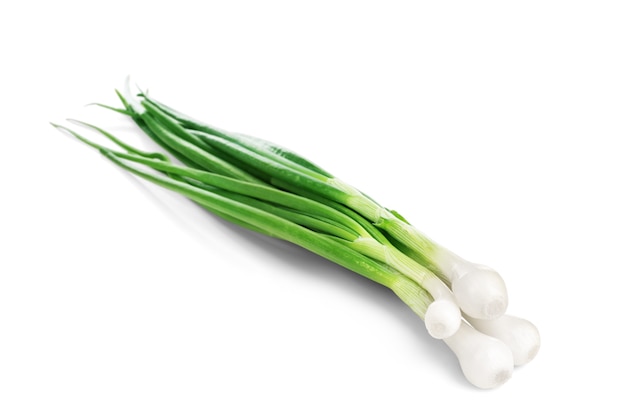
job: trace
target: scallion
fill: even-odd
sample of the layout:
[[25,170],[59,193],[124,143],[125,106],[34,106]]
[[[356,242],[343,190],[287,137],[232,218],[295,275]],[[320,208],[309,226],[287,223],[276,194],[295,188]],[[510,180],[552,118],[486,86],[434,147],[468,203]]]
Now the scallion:
[[431,336],[444,340],[457,356],[464,374],[471,383],[482,388],[496,387],[510,378],[514,365],[524,364],[534,357],[539,346],[539,334],[530,322],[504,314],[508,303],[507,292],[501,277],[491,269],[468,262],[426,237],[397,212],[387,209],[356,188],[338,179],[316,164],[285,148],[257,138],[216,128],[185,115],[143,93],[133,96],[127,87],[126,94],[117,93],[122,102],[123,109],[100,105],[129,116],[151,139],[183,164],[175,163],[163,153],[141,151],[100,128],[83,122],[73,121],[86,128],[94,130],[122,149],[116,150],[93,141],[76,131],[57,124],[53,125],[99,151],[114,164],[143,179],[185,196],[220,217],[248,229],[296,244],[389,288],[421,318]]

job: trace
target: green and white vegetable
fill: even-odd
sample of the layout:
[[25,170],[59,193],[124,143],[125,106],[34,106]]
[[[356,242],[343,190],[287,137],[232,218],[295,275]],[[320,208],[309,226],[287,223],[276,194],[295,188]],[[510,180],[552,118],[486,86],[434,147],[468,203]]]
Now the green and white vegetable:
[[[123,105],[121,109],[100,105],[127,115],[155,142],[182,164],[173,163],[165,153],[146,153],[129,145],[102,129],[84,122],[72,121],[86,128],[97,131],[121,149],[116,150],[92,141],[76,131],[56,124],[52,124],[99,151],[112,162],[134,175],[183,195],[222,218],[251,230],[296,244],[368,278],[390,289],[423,319],[430,335],[446,342],[459,358],[463,372],[470,382],[481,388],[491,388],[504,383],[512,375],[513,365],[527,362],[535,355],[539,345],[538,334],[532,324],[503,315],[509,302],[502,278],[493,270],[466,261],[426,237],[395,211],[389,210],[352,186],[343,182],[309,160],[272,143],[246,135],[229,132],[197,121],[141,93],[135,96],[128,91],[124,94],[117,93]],[[531,343],[532,327],[537,338]]]

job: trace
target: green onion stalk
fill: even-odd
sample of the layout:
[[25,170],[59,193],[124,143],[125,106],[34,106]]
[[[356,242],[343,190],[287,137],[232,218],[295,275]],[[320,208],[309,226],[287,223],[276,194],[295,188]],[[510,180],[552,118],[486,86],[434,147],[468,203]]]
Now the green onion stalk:
[[117,146],[118,150],[94,142],[76,131],[57,124],[53,125],[100,152],[114,164],[138,177],[185,196],[214,214],[244,228],[298,245],[390,289],[422,319],[431,336],[444,340],[457,356],[464,374],[476,387],[487,388],[498,386],[510,377],[514,365],[526,363],[536,354],[539,344],[537,329],[527,321],[503,314],[507,304],[506,290],[500,276],[492,270],[466,261],[426,237],[395,211],[388,210],[360,191],[340,180],[309,160],[276,144],[247,135],[229,132],[198,121],[142,93],[134,96],[127,90],[125,94],[117,93],[123,108],[99,105],[127,115],[156,143],[180,163],[175,163],[164,153],[143,151],[131,146],[99,127],[75,120],[70,121],[99,133]]
[[[369,219],[368,213],[385,210],[355,189],[333,177],[317,165],[292,152],[265,141],[245,135],[229,135],[218,129],[196,121],[143,95],[137,101],[130,95],[124,96],[118,93],[125,107],[124,111],[155,141],[174,155],[201,171],[210,172],[251,184],[265,185],[284,192],[279,201],[272,201],[273,205],[285,205],[285,196],[299,196],[306,199],[307,210],[318,207],[311,202],[316,202],[334,211],[329,220],[351,226],[356,235],[351,238],[338,236],[346,246],[380,262],[388,265],[401,272],[429,292],[434,300],[425,313],[424,320],[428,331],[434,338],[445,338],[455,333],[461,324],[461,312],[452,291],[434,272],[396,248],[376,224]],[[292,206],[293,210],[301,211],[302,207]],[[355,223],[361,226],[354,230]],[[325,214],[315,213],[319,217]],[[272,210],[266,206],[264,210]]]
[[[252,136],[234,133],[206,124],[190,117],[142,94],[138,100],[125,99],[126,107],[138,124],[148,131],[150,136],[170,151],[208,170],[217,170],[227,175],[237,168],[244,171],[239,178],[265,182],[286,190],[324,202],[332,202],[350,209],[364,218],[391,239],[409,255],[436,275],[450,288],[458,305],[465,314],[481,319],[492,319],[504,314],[509,303],[505,284],[500,275],[492,269],[466,260],[430,239],[397,213],[382,206],[356,188],[342,181],[312,162],[279,146]],[[450,298],[449,292],[437,285],[424,285],[435,299],[443,301]],[[233,167],[226,169],[205,157],[209,155],[232,163]]]
[[[95,148],[117,165],[137,176],[187,197],[214,213],[240,225],[271,236],[292,242],[388,287],[401,297],[425,322],[428,331],[434,338],[446,338],[456,332],[460,323],[460,313],[448,288],[430,271],[390,245],[385,245],[386,239],[374,228],[361,219],[357,220],[345,213],[317,201],[258,182],[251,182],[246,179],[237,179],[205,170],[172,164],[164,154],[142,152],[128,145],[104,130],[83,122],[73,121],[84,126],[95,129],[127,151],[119,152],[93,142],[77,132],[59,125],[54,126],[67,132],[91,147]],[[441,300],[433,300],[433,293]],[[407,280],[411,281],[413,285],[402,282]],[[419,300],[410,300],[411,295]]]

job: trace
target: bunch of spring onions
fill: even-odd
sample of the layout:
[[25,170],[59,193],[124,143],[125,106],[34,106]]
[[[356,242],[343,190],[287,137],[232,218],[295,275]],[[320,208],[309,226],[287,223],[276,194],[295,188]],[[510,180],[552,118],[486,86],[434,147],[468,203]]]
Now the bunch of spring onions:
[[123,107],[102,106],[127,115],[156,143],[167,153],[144,152],[131,146],[102,129],[83,122],[71,121],[97,132],[115,144],[116,150],[92,141],[74,130],[57,124],[53,125],[99,151],[112,162],[132,174],[187,197],[216,215],[245,228],[296,244],[389,288],[423,320],[430,335],[445,342],[458,357],[463,373],[470,382],[479,388],[494,388],[511,378],[514,366],[525,364],[535,356],[540,345],[538,330],[528,321],[505,314],[508,302],[505,284],[498,273],[489,268],[466,261],[428,238],[395,211],[389,210],[352,186],[343,182],[307,159],[272,143],[250,136],[226,131],[191,118],[141,92],[131,95],[128,83],[125,93],[116,92]]

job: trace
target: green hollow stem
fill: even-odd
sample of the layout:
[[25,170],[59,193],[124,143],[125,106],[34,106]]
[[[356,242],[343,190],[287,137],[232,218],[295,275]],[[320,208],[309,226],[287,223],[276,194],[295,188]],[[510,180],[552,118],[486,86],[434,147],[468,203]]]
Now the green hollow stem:
[[[53,124],[54,127],[67,132],[86,144],[97,149],[110,160],[130,173],[187,197],[229,221],[261,233],[292,242],[371,279],[392,289],[415,311],[423,318],[427,308],[433,300],[429,293],[417,283],[411,284],[401,282],[408,281],[415,282],[414,278],[410,278],[393,268],[385,265],[383,258],[377,261],[350,247],[349,243],[356,240],[364,239],[351,232],[340,223],[323,226],[321,221],[306,214],[289,211],[235,192],[246,192],[250,195],[262,196],[267,199],[275,198],[292,208],[305,209],[316,208],[316,212],[333,217],[339,216],[342,222],[350,224],[367,238],[368,233],[349,217],[328,208],[317,202],[257,184],[249,184],[229,178],[184,167],[176,166],[166,161],[163,155],[156,153],[144,153],[129,146],[109,133],[90,124],[82,123],[82,125],[93,128],[124,149],[133,151],[133,154],[125,154],[115,151],[89,140],[77,132],[60,125]],[[210,191],[176,179],[143,171],[124,163],[124,159],[134,162],[181,177],[195,178],[210,184],[228,188],[232,191]],[[302,226],[297,223],[302,222],[324,230],[330,225],[335,228],[332,232],[341,240],[335,240]],[[411,299],[419,296],[420,301]]]
[[328,234],[350,240],[369,236],[367,230],[350,217],[339,211],[312,200],[267,186],[234,179],[217,174],[196,169],[175,165],[169,162],[164,155],[157,153],[144,153],[132,147],[106,131],[83,122],[75,121],[83,125],[94,129],[124,149],[134,151],[128,154],[121,153],[95,143],[74,131],[59,125],[53,126],[64,130],[91,147],[107,152],[119,158],[142,164],[165,174],[172,175],[199,187],[227,196],[234,200],[238,200],[272,213],[277,214],[294,222]]
[[235,166],[226,162],[196,145],[179,137],[176,133],[165,128],[154,120],[150,115],[144,115],[142,118],[146,125],[161,141],[199,166],[209,171],[256,183],[261,183],[258,179]]
[[[231,219],[235,218],[256,230],[297,244],[363,275],[363,263],[350,267],[351,262],[345,258],[346,252],[350,252],[378,266],[385,265],[412,281],[437,300],[445,299],[446,294],[436,284],[446,287],[437,279],[433,281],[430,273],[417,264],[412,265],[398,256],[400,252],[379,242],[368,234],[368,230],[376,231],[371,225],[367,228],[347,214],[348,210],[340,211],[316,201],[265,186],[234,179],[205,171],[173,165],[163,158],[150,158],[134,153],[126,154],[114,151],[88,140],[74,131],[55,125],[59,129],[64,129],[89,146],[99,149],[106,157],[131,173],[190,198],[205,207]],[[442,309],[434,310],[427,309],[422,313],[428,330],[435,338],[443,338],[451,334],[458,326],[454,312],[459,310],[452,302]],[[124,160],[134,162],[159,171],[161,175],[153,174],[126,164]],[[127,150],[133,149],[105,131],[97,129],[101,134]],[[302,241],[302,230],[314,234],[320,240],[315,245],[308,241]],[[342,250],[329,251],[327,247],[334,245]],[[251,212],[255,217],[244,218],[242,214],[250,216]],[[309,215],[316,212],[318,217]],[[359,232],[353,232],[350,227]]]
[[200,139],[210,147],[216,149],[248,167],[252,167],[270,177],[273,184],[289,184],[291,191],[299,194],[304,192],[311,193],[346,206],[363,216],[407,247],[421,255],[421,259],[436,271],[438,270],[430,255],[436,248],[435,244],[405,221],[399,218],[353,187],[341,181],[311,162],[293,153],[284,151],[257,138],[240,134],[232,134],[221,129],[204,124],[153,100],[143,95],[140,102],[145,111],[140,117],[151,123],[157,121],[183,141],[192,145]]
[[262,139],[241,133],[228,132],[222,129],[207,124],[182,113],[146,95],[141,95],[145,100],[180,123],[184,127],[191,130],[203,132],[207,134],[214,135],[246,147],[276,161],[290,166],[305,173],[316,173],[324,177],[332,177],[332,175],[320,167],[309,160],[296,153],[278,145]]
[[[251,175],[253,169],[254,177],[274,185],[281,185],[293,193],[310,196],[315,195],[348,208],[357,213],[371,223],[406,253],[435,273],[442,280],[451,286],[455,279],[475,270],[474,266],[458,257],[432,241],[396,213],[388,210],[357,189],[322,170],[307,160],[264,144],[261,140],[241,134],[232,134],[220,129],[201,124],[155,102],[143,95],[137,106],[144,109],[137,115],[154,129],[169,132],[193,150],[185,155],[202,165],[202,151],[211,155],[211,150],[227,155],[232,164]],[[203,167],[211,170],[216,170],[210,164]],[[237,177],[237,174],[222,172],[222,174]],[[493,305],[505,306],[504,302]]]
[[[364,273],[363,271],[359,272],[349,267],[349,269],[367,277],[372,280],[387,287],[391,290],[415,313],[424,321],[428,307],[432,304],[433,300],[431,295],[427,291],[412,280],[404,276],[396,270],[390,268],[382,263],[378,263],[374,260],[369,260],[371,269]],[[261,227],[255,226],[243,221],[236,217],[231,216],[202,204],[199,205],[227,221],[249,230],[278,239],[280,238],[273,233]]]
[[[156,122],[166,131],[170,132],[190,147],[195,147],[189,156],[197,156],[201,150],[216,150],[222,155],[227,155],[234,165],[249,174],[251,169],[263,175],[255,175],[273,185],[283,184],[288,186],[288,190],[299,195],[316,195],[323,199],[333,201],[354,211],[371,223],[408,255],[432,271],[453,290],[464,310],[482,318],[494,317],[502,313],[507,304],[506,288],[499,276],[461,258],[432,241],[395,212],[388,210],[357,189],[324,171],[308,168],[312,163],[302,159],[289,158],[251,137],[231,134],[223,130],[186,120],[180,115],[172,116],[173,110],[163,108],[143,95],[136,105],[138,115],[149,124]],[[481,292],[488,296],[474,300],[474,295]],[[202,148],[197,146],[201,142],[205,144]]]
[[113,162],[125,170],[143,179],[180,194],[198,203],[207,209],[222,216],[227,215],[231,222],[235,219],[239,225],[252,227],[257,231],[296,244],[329,260],[391,289],[409,305],[421,318],[425,315],[427,308],[432,302],[432,298],[428,292],[412,280],[391,268],[385,267],[380,263],[322,234],[317,233],[281,217],[223,196],[168,177],[156,175],[130,166],[113,154],[105,150],[100,151]]

